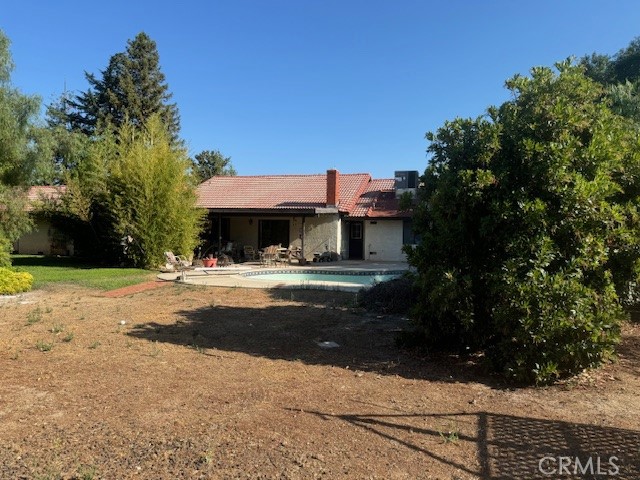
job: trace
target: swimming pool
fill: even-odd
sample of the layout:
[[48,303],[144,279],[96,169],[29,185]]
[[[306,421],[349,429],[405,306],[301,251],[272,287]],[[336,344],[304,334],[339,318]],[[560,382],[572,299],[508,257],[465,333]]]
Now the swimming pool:
[[288,285],[295,286],[344,285],[365,287],[374,285],[374,284],[400,277],[405,271],[363,271],[355,270],[333,271],[311,270],[297,270],[279,270],[253,271],[242,274],[243,277],[256,281],[269,282],[280,282]]

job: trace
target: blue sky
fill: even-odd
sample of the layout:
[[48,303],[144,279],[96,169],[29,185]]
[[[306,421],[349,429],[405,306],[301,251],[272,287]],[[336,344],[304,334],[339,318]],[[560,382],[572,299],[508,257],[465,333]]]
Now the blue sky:
[[544,0],[533,2],[500,1],[336,0],[245,0],[174,2],[138,0],[104,2],[25,0],[4,2],[0,14],[0,27],[12,42],[11,51],[16,66],[11,83],[23,92],[40,95],[45,104],[55,100],[65,89],[78,92],[88,88],[83,71],[97,73],[106,67],[110,56],[125,49],[127,41],[143,30],[157,43],[162,68],[181,115],[182,134],[192,155],[206,149],[219,149],[229,157],[240,175],[299,173],[320,173],[331,167],[346,173],[368,172],[377,178],[392,178],[394,170],[424,170],[427,161],[425,133],[456,117],[474,117],[510,98],[503,81],[517,73],[526,74],[532,66],[549,65],[573,55],[578,57],[595,52],[613,54],[640,35],[640,3],[634,1]]

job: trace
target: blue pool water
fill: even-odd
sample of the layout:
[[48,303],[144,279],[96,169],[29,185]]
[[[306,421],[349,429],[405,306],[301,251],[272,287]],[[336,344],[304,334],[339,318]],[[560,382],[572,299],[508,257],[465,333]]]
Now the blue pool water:
[[405,272],[399,271],[371,272],[355,272],[351,271],[337,272],[333,271],[329,272],[313,271],[259,271],[246,273],[242,275],[253,280],[272,281],[280,281],[288,284],[303,285],[307,283],[347,283],[357,286],[369,286],[381,282],[400,277]]

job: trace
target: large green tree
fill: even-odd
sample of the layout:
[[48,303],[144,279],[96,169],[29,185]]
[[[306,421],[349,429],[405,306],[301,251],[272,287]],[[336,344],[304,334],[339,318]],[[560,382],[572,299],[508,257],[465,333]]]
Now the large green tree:
[[612,109],[617,113],[633,120],[640,126],[640,37],[631,41],[628,46],[622,49],[612,56],[596,53],[582,58],[580,64],[584,67],[586,75],[606,87],[605,93],[611,102]]
[[410,262],[416,267],[421,295],[415,312],[425,341],[433,348],[450,348],[462,351],[484,351],[491,367],[516,380],[546,382],[598,364],[612,354],[623,315],[620,296],[629,294],[640,277],[640,216],[638,212],[640,177],[640,151],[637,131],[627,119],[613,113],[603,98],[603,87],[587,78],[581,68],[566,62],[557,65],[557,73],[548,68],[534,68],[530,77],[517,76],[506,83],[514,98],[477,119],[455,119],[428,136],[432,158],[424,176],[415,217],[416,230],[423,236],[418,248],[408,250]]
[[11,73],[14,69],[9,49],[9,40],[0,30],[0,183],[13,186],[18,185],[30,184],[36,174],[41,158],[36,141],[39,132],[37,122],[40,105],[40,97],[23,94],[11,85]]
[[190,163],[185,149],[172,144],[159,116],[155,114],[141,128],[127,123],[120,128],[114,145],[116,150],[109,168],[109,179],[107,187],[107,201],[113,221],[114,232],[117,238],[130,238],[131,243],[125,255],[136,265],[147,267],[160,265],[164,258],[164,252],[168,250],[187,255],[191,254],[198,243],[204,211],[196,208],[196,196],[194,184],[189,172]]
[[231,163],[231,157],[226,157],[218,150],[211,151],[209,150],[204,150],[193,157],[192,161],[194,174],[199,182],[204,181],[214,176],[235,176],[237,173]]
[[40,156],[38,147],[34,140],[38,135],[36,124],[40,101],[38,97],[23,94],[11,85],[11,74],[14,68],[9,48],[9,39],[0,30],[0,267],[9,263],[8,253],[13,242],[22,234],[30,229],[31,224],[25,209],[25,186],[29,185],[37,176]]
[[157,267],[163,262],[164,252],[169,250],[188,256],[198,243],[204,211],[196,208],[195,182],[192,177],[190,161],[184,148],[172,142],[159,116],[154,114],[143,126],[124,123],[117,131],[105,130],[88,144],[85,158],[75,169],[68,171],[65,177],[67,192],[52,212],[60,216],[62,227],[72,228],[76,236],[76,246],[85,254],[99,255],[109,263],[126,263],[142,267]]
[[177,143],[180,127],[180,122],[177,104],[169,102],[172,97],[164,75],[161,70],[159,55],[156,44],[146,33],[141,32],[132,40],[128,41],[126,51],[114,54],[110,59],[107,68],[98,76],[91,73],[84,73],[89,84],[89,89],[66,101],[62,109],[52,113],[53,117],[60,118],[71,127],[91,135],[99,128],[110,125],[116,129],[126,123],[139,127],[145,124],[151,116],[158,115],[167,130],[172,141]]
[[72,99],[69,93],[65,91],[57,101],[47,107],[46,117],[49,146],[49,154],[54,183],[67,183],[70,176],[77,176],[77,172],[88,159],[91,143],[95,139],[74,128],[70,119],[72,112],[70,105]]

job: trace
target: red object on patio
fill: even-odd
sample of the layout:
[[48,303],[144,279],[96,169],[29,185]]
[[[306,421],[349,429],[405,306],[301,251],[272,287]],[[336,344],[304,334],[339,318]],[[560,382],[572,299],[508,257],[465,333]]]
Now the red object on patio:
[[203,266],[206,268],[216,267],[217,265],[217,258],[206,258],[202,260],[203,262]]

